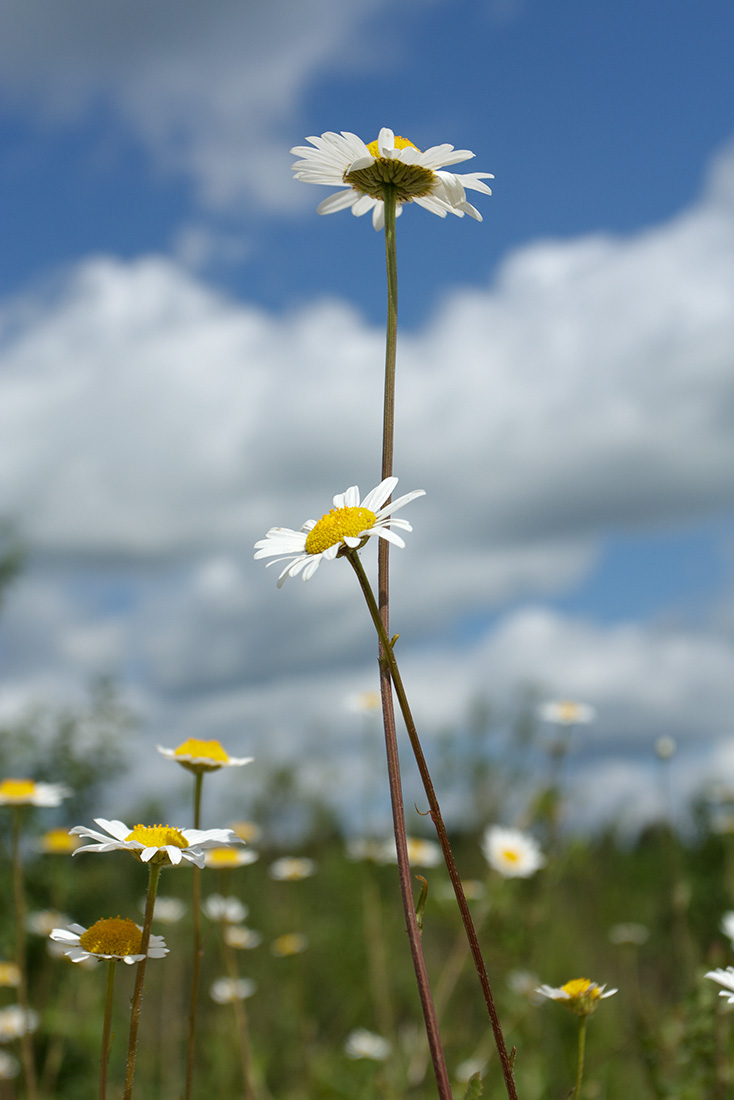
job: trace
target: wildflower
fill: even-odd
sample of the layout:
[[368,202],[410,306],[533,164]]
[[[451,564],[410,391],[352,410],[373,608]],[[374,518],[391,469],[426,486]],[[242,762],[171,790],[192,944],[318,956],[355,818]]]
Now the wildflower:
[[507,987],[516,995],[527,999],[534,1004],[540,1004],[542,999],[537,993],[539,978],[535,973],[521,968],[517,968],[510,971],[507,976]]
[[12,1055],[0,1050],[0,1080],[9,1080],[13,1079],[19,1075],[21,1066],[19,1060]]
[[233,948],[246,950],[253,949],[260,945],[263,937],[259,932],[240,925],[232,925],[228,924],[224,927],[223,934],[223,938],[226,945]]
[[26,929],[33,934],[45,937],[49,936],[51,932],[54,928],[69,924],[71,919],[69,916],[54,909],[40,910],[29,912],[26,917]]
[[381,703],[381,698],[379,692],[373,691],[363,691],[348,696],[345,702],[348,710],[355,713],[371,713],[380,709]]
[[234,848],[217,846],[208,849],[205,854],[205,865],[222,870],[231,869],[251,864],[259,859],[259,853],[250,849],[240,847]]
[[84,826],[75,826],[70,833],[94,839],[98,843],[81,846],[73,854],[87,851],[107,852],[119,849],[129,851],[143,863],[152,862],[177,865],[184,860],[203,868],[205,862],[204,850],[213,846],[241,842],[230,829],[212,829],[206,830],[182,829],[161,825],[148,826],[136,825],[132,830],[120,820],[95,819],[95,823],[105,830],[108,836]]
[[23,1010],[19,1005],[16,1004],[0,1009],[0,1043],[10,1042],[34,1031],[38,1025],[38,1015],[32,1010]]
[[275,861],[269,868],[269,876],[277,881],[298,881],[314,875],[317,866],[313,860],[306,858],[284,857]]
[[398,214],[403,204],[414,202],[442,218],[450,212],[460,217],[467,214],[481,222],[481,215],[466,199],[465,188],[491,195],[491,190],[482,180],[494,177],[488,173],[456,174],[439,170],[472,158],[475,154],[467,150],[455,150],[452,145],[444,144],[421,151],[409,140],[396,135],[389,128],[382,128],[377,139],[366,145],[356,134],[327,132],[307,139],[313,147],[295,147],[290,152],[302,158],[293,165],[296,178],[304,182],[336,186],[347,184],[348,189],[336,192],[319,205],[318,213],[326,214],[349,208],[356,217],[371,211],[374,228],[379,231],[384,225],[384,189],[386,185],[395,188]]
[[255,544],[255,559],[278,556],[270,565],[288,560],[276,583],[280,588],[288,576],[295,576],[302,572],[304,581],[311,579],[322,560],[332,560],[347,548],[356,549],[368,538],[374,536],[381,537],[402,548],[405,542],[391,527],[411,532],[412,527],[405,519],[393,519],[392,514],[413,500],[425,494],[424,490],[415,490],[386,505],[388,499],[398,482],[398,478],[390,477],[384,480],[361,501],[358,486],[353,486],[333,498],[334,508],[317,521],[308,520],[299,531],[279,527],[271,528],[263,539]]
[[734,947],[734,911],[726,911],[723,916],[720,924],[720,928],[724,935],[729,939]]
[[227,1004],[250,997],[256,992],[257,987],[254,981],[245,978],[233,979],[224,977],[216,980],[210,987],[210,998],[219,1004]]
[[43,854],[58,855],[69,855],[79,846],[80,842],[76,837],[70,835],[67,829],[63,827],[58,827],[46,831],[37,842],[37,850]]
[[610,928],[608,933],[608,937],[611,943],[617,945],[627,945],[640,946],[647,942],[649,935],[649,929],[643,924],[632,922],[624,922],[615,925]]
[[366,860],[377,863],[382,862],[386,845],[380,841],[368,838],[356,837],[347,841],[346,850],[347,858],[353,861],[359,861]]
[[588,724],[596,718],[596,711],[592,706],[571,700],[561,700],[548,702],[540,706],[537,713],[542,720],[562,725]]
[[236,897],[232,896],[227,897],[217,894],[212,894],[207,897],[203,905],[204,912],[211,921],[238,924],[246,919],[248,912],[248,907]]
[[675,754],[677,747],[675,739],[669,736],[662,736],[656,739],[654,747],[657,757],[661,760],[666,761],[672,758]]
[[20,969],[16,963],[7,961],[0,961],[0,987],[17,987],[20,983],[21,974]]
[[490,826],[485,830],[481,844],[483,853],[490,866],[505,877],[529,877],[545,865],[546,860],[534,839],[519,830],[505,828],[498,826]]
[[300,953],[306,950],[308,946],[308,940],[306,936],[300,933],[289,933],[279,936],[271,945],[271,952],[277,957],[286,957]]
[[[52,940],[65,945],[64,952],[75,964],[91,958],[121,961],[129,965],[139,962],[146,956],[140,952],[142,940],[142,927],[127,918],[102,918],[87,929],[78,924],[71,924],[67,929],[55,928],[49,936]],[[162,958],[169,952],[163,937],[151,934],[147,954],[148,958]]]
[[[436,842],[421,838],[407,837],[408,860],[412,866],[429,868],[439,866],[443,860],[442,850]],[[390,838],[382,847],[380,862],[397,862],[397,852],[394,838]]]
[[[465,897],[467,901],[478,901],[482,899],[486,896],[486,886],[484,882],[474,879],[462,879],[462,886]],[[450,881],[443,880],[438,882],[433,889],[433,895],[438,901],[455,903],[455,894],[453,886]]]
[[390,1054],[391,1046],[388,1040],[364,1028],[360,1028],[352,1031],[347,1038],[344,1047],[346,1053],[348,1057],[355,1060],[366,1059],[377,1061],[385,1061]]
[[585,1017],[590,1015],[596,1010],[599,1000],[608,998],[616,993],[617,989],[606,990],[606,985],[599,985],[585,978],[580,978],[569,981],[559,988],[542,985],[535,991],[543,996],[561,1003],[579,1017]]
[[718,968],[705,974],[705,977],[710,979],[725,987],[719,991],[719,996],[727,998],[727,1004],[734,1004],[734,967],[730,966],[725,969]]
[[234,833],[248,844],[259,840],[262,835],[262,830],[256,823],[244,820],[232,823],[231,828]]
[[243,766],[252,762],[253,758],[249,757],[242,758],[230,757],[217,740],[206,740],[188,739],[175,749],[165,748],[160,745],[156,746],[158,751],[167,758],[176,761],[188,769],[195,772],[204,772],[217,770],[223,767]]
[[[154,905],[153,919],[165,924],[174,924],[179,922],[183,917],[186,911],[186,904],[180,899],[173,897],[158,895],[155,900]],[[144,913],[146,909],[147,898],[142,898],[139,903],[139,909]]]
[[0,781],[0,805],[31,805],[50,808],[59,806],[62,801],[71,794],[70,790],[61,784],[37,783],[33,780],[9,778]]

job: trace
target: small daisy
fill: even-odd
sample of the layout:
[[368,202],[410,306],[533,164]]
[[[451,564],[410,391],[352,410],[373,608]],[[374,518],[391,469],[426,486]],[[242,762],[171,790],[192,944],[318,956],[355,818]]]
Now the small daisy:
[[444,144],[421,151],[410,140],[396,135],[388,128],[382,128],[376,140],[366,144],[355,134],[330,132],[307,138],[313,147],[295,147],[290,151],[301,158],[292,166],[296,178],[304,182],[339,187],[346,183],[348,189],[335,192],[317,207],[320,215],[350,208],[356,217],[371,211],[374,228],[379,231],[384,225],[384,189],[387,184],[395,189],[398,215],[403,204],[414,202],[442,218],[449,212],[461,217],[467,214],[478,221],[482,220],[480,213],[466,199],[466,188],[490,195],[492,190],[482,180],[494,178],[490,173],[456,174],[439,170],[470,159],[476,155],[469,150],[455,150],[452,145]]
[[[101,919],[87,929],[77,924],[71,924],[67,929],[55,928],[50,935],[51,939],[64,945],[64,953],[75,963],[84,962],[91,958],[121,961],[129,965],[139,962],[145,957],[140,951],[142,940],[142,928],[129,919],[117,917]],[[151,934],[147,954],[148,958],[162,958],[169,952],[163,937]]]
[[219,894],[212,894],[207,897],[203,905],[203,909],[207,917],[213,921],[234,924],[241,924],[246,918],[249,911],[247,906],[238,898],[234,896],[225,897]]
[[254,863],[259,859],[259,853],[251,849],[240,847],[234,848],[218,846],[209,848],[205,854],[205,866],[223,870],[233,869]]
[[19,966],[16,963],[8,961],[0,961],[0,987],[16,987],[20,985],[21,974]]
[[364,1028],[360,1028],[352,1031],[346,1039],[344,1047],[347,1056],[354,1060],[364,1059],[376,1061],[383,1061],[388,1058],[391,1048],[390,1042],[384,1038]]
[[304,934],[298,933],[287,933],[277,938],[271,945],[271,953],[277,957],[286,957],[301,953],[307,949],[308,945],[308,939]]
[[595,708],[590,705],[570,700],[549,701],[539,707],[537,713],[541,720],[561,725],[570,726],[580,724],[587,724],[593,722],[596,716]]
[[232,843],[242,843],[230,829],[179,829],[162,825],[149,826],[137,825],[132,829],[119,820],[95,819],[95,823],[105,830],[108,836],[84,826],[76,826],[70,830],[72,834],[90,838],[98,842],[77,848],[74,855],[87,851],[107,852],[119,849],[129,851],[143,863],[152,862],[177,865],[184,860],[203,868],[205,864],[204,849]]
[[223,938],[226,945],[235,949],[246,950],[254,949],[262,943],[262,934],[254,930],[241,925],[225,925],[223,932]]
[[255,842],[261,839],[262,833],[260,826],[253,822],[245,820],[232,822],[231,828],[234,833],[248,844]]
[[278,556],[270,565],[288,560],[278,579],[278,587],[282,586],[288,576],[295,576],[302,572],[304,582],[311,578],[322,560],[333,560],[344,548],[357,549],[363,541],[372,536],[381,537],[402,548],[406,544],[392,527],[411,532],[412,526],[404,519],[393,519],[392,514],[413,500],[426,494],[424,490],[415,490],[384,506],[398,482],[397,478],[391,477],[384,480],[361,501],[358,486],[353,486],[333,498],[334,508],[316,521],[308,520],[299,531],[281,527],[271,528],[263,539],[255,544],[255,559]]
[[45,937],[48,937],[54,928],[70,924],[71,918],[67,915],[54,909],[48,909],[46,910],[36,910],[28,913],[25,922],[27,930],[33,934]]
[[269,876],[277,881],[298,881],[312,876],[316,870],[316,865],[314,861],[308,858],[282,857],[274,862],[269,869]]
[[718,968],[705,974],[705,977],[710,979],[716,982],[725,988],[719,991],[719,996],[727,998],[727,1004],[734,1004],[734,967],[729,966],[725,969]]
[[[408,858],[411,866],[429,868],[439,866],[443,861],[443,855],[440,845],[434,841],[422,838],[408,837],[407,843]],[[383,844],[379,862],[386,863],[397,863],[397,852],[394,837]]]
[[0,1009],[0,1043],[10,1042],[34,1031],[38,1026],[38,1015],[32,1010],[23,1010],[20,1005],[14,1004]]
[[[179,922],[186,913],[187,907],[183,901],[175,897],[157,895],[154,904],[153,920],[166,924],[174,924]],[[145,913],[147,905],[147,898],[140,898],[138,905],[141,912]]]
[[18,1076],[21,1068],[20,1063],[14,1056],[4,1051],[0,1051],[0,1080],[11,1080]]
[[223,767],[243,766],[252,762],[252,757],[240,758],[230,757],[217,740],[207,740],[188,739],[175,749],[165,748],[160,745],[156,746],[158,751],[168,759],[174,760],[191,771],[202,772],[217,770]]
[[58,827],[46,831],[39,839],[36,846],[38,851],[44,854],[59,855],[71,855],[81,842],[75,837],[70,835],[67,829],[63,827]]
[[484,832],[481,845],[484,856],[490,866],[505,877],[517,877],[524,878],[532,876],[536,871],[545,866],[546,860],[535,840],[521,831],[497,826],[490,826]]
[[243,1000],[253,995],[257,988],[256,983],[250,979],[234,979],[223,977],[215,981],[210,987],[210,998],[219,1004],[229,1004],[239,1000]]
[[663,735],[656,739],[654,746],[656,756],[661,760],[666,761],[672,759],[676,752],[677,746],[675,739],[669,736]]
[[538,994],[561,1003],[576,1015],[582,1017],[592,1014],[596,1009],[600,1000],[608,998],[617,993],[617,989],[606,990],[606,985],[599,985],[585,978],[580,978],[569,981],[559,988],[542,985],[536,990]]
[[32,805],[40,807],[56,807],[72,793],[68,788],[60,784],[38,783],[28,779],[21,779],[9,778],[0,781],[0,805],[18,806],[23,805]]

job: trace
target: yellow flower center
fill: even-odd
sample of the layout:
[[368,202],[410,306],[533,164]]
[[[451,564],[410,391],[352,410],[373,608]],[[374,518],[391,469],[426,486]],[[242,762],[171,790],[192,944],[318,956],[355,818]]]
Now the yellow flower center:
[[[344,175],[344,182],[361,193],[382,199],[386,185],[394,186],[398,205],[410,201],[418,197],[424,197],[431,194],[436,177],[433,171],[418,165],[405,164],[401,160],[380,156],[378,140],[374,140],[367,145],[368,152],[375,158],[373,165],[354,171],[348,170]],[[418,148],[409,140],[396,135],[394,142],[394,149]]]
[[0,798],[20,802],[32,797],[35,793],[36,785],[34,781],[23,779],[11,779],[0,781]]
[[209,849],[206,853],[206,865],[220,867],[222,868],[239,866],[241,856],[239,852],[233,848],[224,847]]
[[175,757],[187,756],[225,763],[229,760],[228,754],[217,740],[211,740],[207,741],[195,739],[188,739],[174,750]]
[[163,847],[169,845],[184,849],[189,847],[189,843],[178,829],[168,826],[159,825],[153,826],[145,826],[140,824],[135,826],[125,839],[127,841],[138,841],[146,847]]
[[20,983],[20,970],[16,963],[4,961],[0,963],[0,986],[7,987],[17,987]]
[[576,999],[583,996],[596,1000],[600,995],[600,988],[586,978],[580,978],[569,981],[561,987],[563,991],[567,993],[571,999]]
[[375,513],[363,507],[343,507],[333,509],[317,522],[306,538],[305,547],[306,553],[314,555],[319,554],[348,537],[356,538],[375,524],[377,519]]
[[502,851],[502,857],[506,862],[511,863],[517,863],[519,859],[519,853],[513,849],[507,848]]
[[572,701],[561,701],[558,705],[558,720],[563,723],[572,723],[576,721],[579,713],[579,707],[577,703]]
[[80,842],[78,837],[70,835],[68,831],[64,828],[55,828],[47,831],[43,836],[40,845],[42,851],[47,854],[68,854],[72,852],[79,846]]
[[80,945],[84,950],[94,954],[122,957],[141,954],[142,932],[131,919],[117,917],[99,920],[80,936],[79,941]]

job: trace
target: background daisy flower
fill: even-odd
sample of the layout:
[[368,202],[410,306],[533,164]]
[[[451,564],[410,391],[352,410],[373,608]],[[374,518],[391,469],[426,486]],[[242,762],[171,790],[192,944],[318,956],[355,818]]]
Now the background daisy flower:
[[578,1016],[584,1017],[589,1015],[595,1011],[599,1001],[610,997],[617,993],[617,989],[606,990],[606,985],[600,985],[585,978],[572,979],[559,988],[542,985],[535,991],[540,995],[558,1002]]
[[283,857],[271,864],[268,872],[271,878],[277,881],[297,881],[312,876],[316,870],[316,863],[309,858]]
[[395,189],[398,215],[403,204],[414,202],[442,218],[449,212],[461,217],[467,214],[481,222],[481,213],[466,200],[466,188],[491,195],[491,190],[482,180],[494,178],[488,173],[458,174],[442,171],[445,167],[473,158],[475,154],[468,150],[456,150],[452,145],[443,144],[421,151],[408,139],[395,135],[391,129],[382,127],[376,140],[366,144],[356,134],[330,132],[307,138],[313,147],[295,147],[290,151],[301,158],[292,165],[296,178],[306,183],[348,187],[330,196],[319,205],[318,212],[322,215],[349,208],[356,217],[371,211],[375,230],[384,228],[384,189],[387,184]]
[[484,832],[481,843],[482,852],[489,865],[505,877],[529,877],[545,865],[546,861],[537,843],[533,838],[519,830],[490,825]]
[[724,988],[719,991],[719,996],[727,998],[727,1004],[734,1004],[734,967],[729,966],[726,969],[720,968],[707,972],[705,977],[716,982]]
[[[139,962],[145,957],[140,951],[142,938],[142,928],[130,919],[117,917],[101,919],[87,929],[75,923],[66,928],[54,928],[50,934],[52,940],[64,945],[64,953],[75,963],[84,962],[90,959],[100,959],[121,961],[129,965]],[[147,958],[163,958],[169,951],[162,936],[150,934]]]
[[158,745],[156,750],[170,760],[174,760],[190,770],[203,772],[217,770],[223,767],[243,766],[252,762],[252,757],[240,758],[230,757],[218,740],[208,740],[188,739],[175,749],[166,748]]
[[120,820],[95,819],[95,824],[99,825],[108,835],[83,826],[76,826],[70,830],[72,834],[93,839],[96,843],[77,848],[73,855],[86,851],[107,852],[119,849],[129,851],[144,863],[155,862],[177,865],[184,860],[203,868],[205,864],[204,849],[236,843],[244,843],[229,829],[179,829],[162,825],[149,826],[137,825],[132,829]]
[[213,982],[210,988],[210,998],[218,1004],[229,1004],[239,1000],[243,1000],[251,996],[256,992],[257,986],[253,980],[245,978],[234,979],[223,977]]
[[590,705],[571,700],[558,700],[547,702],[538,707],[538,715],[541,720],[562,725],[588,724],[594,721],[596,717],[596,710]]
[[308,520],[299,531],[280,527],[271,528],[264,538],[255,544],[255,559],[278,556],[267,566],[288,560],[276,583],[280,588],[287,578],[302,573],[304,582],[311,578],[322,560],[333,560],[344,546],[355,550],[364,539],[374,536],[381,537],[403,549],[405,542],[391,527],[411,532],[412,526],[404,519],[394,519],[392,514],[413,500],[426,494],[424,490],[415,490],[385,505],[398,482],[397,478],[390,476],[369,492],[361,502],[358,486],[352,486],[332,499],[334,507],[317,521]]
[[8,778],[0,781],[0,805],[32,805],[42,807],[56,807],[71,794],[70,790],[61,784],[39,783],[29,779]]

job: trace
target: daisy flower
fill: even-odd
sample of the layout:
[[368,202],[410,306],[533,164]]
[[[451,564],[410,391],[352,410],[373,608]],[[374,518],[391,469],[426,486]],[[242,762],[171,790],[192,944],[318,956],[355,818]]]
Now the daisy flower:
[[138,824],[132,829],[119,820],[95,819],[95,824],[99,825],[108,835],[83,826],[75,826],[70,830],[71,834],[94,839],[97,843],[85,845],[75,850],[73,856],[86,851],[107,852],[119,849],[129,851],[143,863],[152,862],[177,865],[184,860],[203,868],[205,864],[204,849],[232,843],[242,843],[230,829],[179,829],[165,825],[144,826]]
[[723,914],[720,925],[720,928],[723,933],[730,941],[733,947],[734,945],[734,911],[728,911]]
[[64,785],[39,782],[27,779],[8,778],[0,781],[0,805],[18,806],[23,805],[32,805],[42,807],[56,807],[72,792]]
[[57,827],[46,831],[40,838],[36,845],[37,850],[43,854],[60,855],[69,855],[79,846],[80,841],[75,837],[71,836],[65,827]]
[[269,876],[277,881],[298,881],[313,875],[317,869],[314,861],[308,858],[282,857],[274,862],[269,869]]
[[545,865],[546,861],[538,845],[534,839],[519,830],[505,828],[498,826],[490,826],[484,832],[481,845],[484,856],[490,866],[505,877],[529,877]]
[[208,918],[213,921],[235,924],[241,924],[246,918],[249,911],[247,906],[238,898],[234,896],[226,897],[215,893],[207,897],[203,904],[203,910]]
[[302,574],[305,582],[311,578],[322,560],[333,560],[344,548],[355,549],[366,539],[373,536],[381,537],[402,548],[405,542],[392,528],[411,531],[412,527],[405,519],[393,519],[392,514],[413,500],[426,494],[424,490],[415,490],[386,505],[387,500],[398,482],[397,478],[390,476],[369,492],[361,502],[358,486],[352,486],[332,499],[334,507],[317,521],[308,520],[299,531],[280,527],[270,528],[265,538],[255,544],[255,558],[276,557],[269,565],[288,560],[276,583],[281,587],[287,577]]
[[388,128],[382,128],[376,140],[366,144],[356,134],[327,132],[307,139],[313,147],[295,147],[290,151],[301,158],[292,166],[296,178],[304,182],[339,187],[346,184],[347,188],[331,195],[319,205],[318,212],[322,215],[350,208],[356,217],[371,211],[375,230],[384,228],[384,188],[389,185],[395,189],[398,215],[403,204],[414,202],[442,218],[449,212],[461,217],[467,214],[481,222],[481,214],[466,199],[466,188],[491,195],[491,190],[483,180],[494,178],[490,173],[455,174],[440,169],[473,158],[475,154],[468,150],[455,150],[452,145],[444,144],[421,151],[408,139],[396,135]]
[[[64,945],[64,953],[75,963],[84,962],[91,958],[121,961],[129,965],[139,962],[145,957],[140,951],[142,939],[142,928],[130,919],[117,917],[100,919],[87,929],[77,924],[71,924],[67,929],[56,928],[49,934],[52,940]],[[162,958],[169,952],[163,937],[151,934],[147,954],[148,958]]]
[[259,857],[259,853],[251,849],[214,846],[205,852],[205,866],[223,870],[228,870],[251,864],[257,861]]
[[[184,917],[187,907],[183,901],[175,897],[157,895],[155,899],[153,918],[156,921],[167,924],[176,924]],[[137,905],[141,912],[145,913],[148,898],[142,897]]]
[[347,1038],[344,1046],[345,1052],[349,1058],[354,1060],[365,1059],[377,1061],[383,1061],[388,1058],[391,1048],[390,1042],[381,1036],[363,1028],[359,1028],[352,1031]]
[[214,981],[210,987],[210,998],[219,1004],[227,1004],[250,997],[256,992],[257,987],[255,982],[247,978],[233,979],[224,977]]
[[0,1009],[0,1043],[10,1042],[34,1031],[38,1026],[38,1016],[32,1009],[24,1010],[20,1005],[14,1004]]
[[207,740],[188,739],[175,749],[166,748],[158,745],[157,750],[167,758],[176,761],[188,769],[195,772],[203,772],[217,770],[223,767],[242,766],[252,762],[252,757],[240,758],[230,757],[217,740]]
[[246,950],[254,949],[262,943],[262,935],[258,932],[243,925],[225,925],[223,932],[223,938],[226,945],[235,949]]
[[705,974],[705,977],[710,979],[716,982],[724,988],[718,992],[720,996],[727,998],[727,1004],[734,1004],[734,967],[729,966],[726,969],[718,968]]
[[[443,861],[443,855],[439,844],[431,840],[413,837],[407,837],[407,844],[408,858],[411,866],[429,868],[439,866]],[[397,863],[397,851],[394,838],[390,838],[382,847],[379,861],[385,863]]]
[[279,957],[286,957],[298,954],[306,950],[308,946],[308,939],[304,934],[298,933],[287,933],[278,937],[271,944],[271,951],[274,956]]
[[593,722],[596,716],[596,711],[592,706],[571,700],[548,701],[539,707],[537,712],[540,719],[546,721],[560,725],[566,725],[587,724]]
[[21,1066],[19,1061],[13,1056],[4,1051],[0,1051],[0,1080],[11,1080],[19,1075]]
[[617,993],[617,989],[606,990],[606,985],[599,985],[585,978],[580,978],[569,981],[559,988],[542,985],[536,990],[538,994],[561,1003],[576,1015],[582,1017],[592,1014],[596,1009],[600,1000],[608,998]]
[[17,987],[20,983],[21,974],[19,966],[16,963],[8,961],[0,961],[0,987]]

